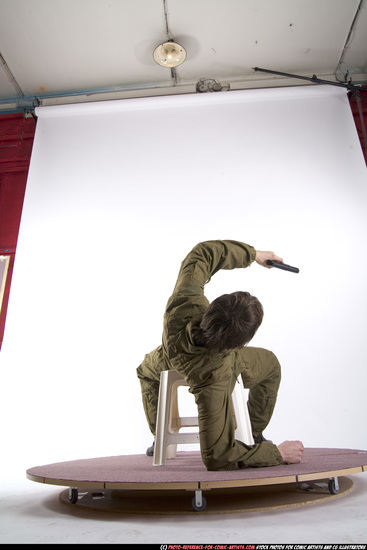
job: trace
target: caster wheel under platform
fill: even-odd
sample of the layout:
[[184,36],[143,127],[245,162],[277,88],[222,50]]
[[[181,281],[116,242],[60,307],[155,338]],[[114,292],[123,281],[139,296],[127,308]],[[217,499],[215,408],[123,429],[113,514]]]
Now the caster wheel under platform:
[[339,480],[339,493],[335,495],[331,494],[328,488],[328,479],[323,483],[308,482],[299,488],[295,483],[279,485],[222,489],[214,489],[205,492],[200,501],[190,491],[180,490],[139,491],[131,490],[115,490],[95,491],[79,490],[77,502],[73,503],[70,499],[68,489],[61,492],[59,497],[60,501],[74,509],[84,509],[102,512],[149,515],[215,514],[256,512],[274,510],[320,503],[335,499],[350,492],[354,486],[351,479],[342,476]]

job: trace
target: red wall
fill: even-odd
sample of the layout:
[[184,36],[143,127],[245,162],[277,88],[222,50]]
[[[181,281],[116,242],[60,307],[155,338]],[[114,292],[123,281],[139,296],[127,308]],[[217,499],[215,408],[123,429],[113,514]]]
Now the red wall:
[[349,100],[351,108],[354,118],[362,149],[366,163],[367,165],[367,138],[366,134],[367,130],[367,89],[365,88],[360,92],[364,99],[358,99],[354,94],[349,94]]
[[10,255],[10,262],[2,309],[0,315],[0,347],[2,345],[7,307],[15,255],[24,196],[36,125],[34,118],[24,118],[22,113],[0,115],[0,255]]

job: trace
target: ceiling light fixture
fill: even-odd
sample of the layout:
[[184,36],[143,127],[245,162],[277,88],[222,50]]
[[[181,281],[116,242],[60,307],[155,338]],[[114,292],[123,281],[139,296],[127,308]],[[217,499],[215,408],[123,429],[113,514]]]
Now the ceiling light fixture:
[[186,50],[180,45],[172,41],[168,41],[159,45],[153,52],[153,56],[156,63],[163,67],[172,68],[176,67],[180,65],[185,61],[186,57]]

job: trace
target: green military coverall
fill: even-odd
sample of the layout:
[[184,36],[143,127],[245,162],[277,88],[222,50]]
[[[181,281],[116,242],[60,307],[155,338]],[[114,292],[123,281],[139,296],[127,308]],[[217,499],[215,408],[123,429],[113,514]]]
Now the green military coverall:
[[247,268],[255,259],[256,251],[252,246],[236,241],[224,240],[198,243],[182,262],[175,288],[167,303],[164,319],[162,345],[147,355],[136,371],[141,385],[144,409],[151,432],[155,435],[155,429],[160,376],[161,371],[173,369],[181,373],[190,386],[189,391],[194,395],[198,410],[200,446],[202,458],[207,470],[224,470],[277,465],[282,463],[283,459],[277,447],[267,440],[253,446],[248,446],[234,438],[234,423],[231,411],[231,396],[237,377],[241,375],[245,388],[249,388],[248,408],[254,436],[261,434],[269,422],[275,405],[280,379],[280,366],[276,356],[271,352],[262,348],[246,347],[226,353],[216,354],[195,344],[191,335],[192,329],[199,324],[209,303],[204,294],[204,286],[219,269]]

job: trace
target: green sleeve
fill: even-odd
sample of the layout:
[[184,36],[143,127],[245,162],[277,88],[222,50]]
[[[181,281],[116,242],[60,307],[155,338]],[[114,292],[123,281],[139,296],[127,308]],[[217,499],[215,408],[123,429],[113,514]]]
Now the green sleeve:
[[237,268],[246,268],[255,260],[256,254],[255,248],[250,245],[238,241],[230,240],[214,240],[200,243],[194,247],[182,262],[174,293],[181,293],[185,294],[185,288],[188,287],[188,293],[192,294],[195,287],[203,292],[204,285],[209,282],[212,276],[221,269],[230,270]]

